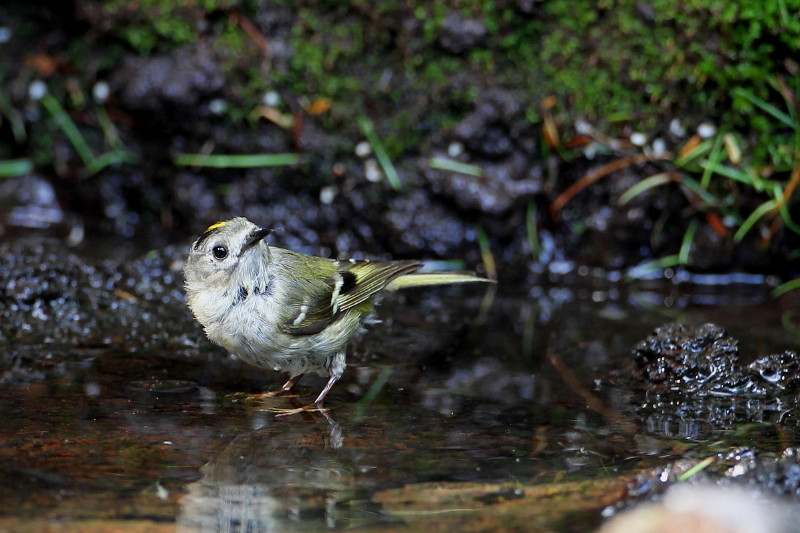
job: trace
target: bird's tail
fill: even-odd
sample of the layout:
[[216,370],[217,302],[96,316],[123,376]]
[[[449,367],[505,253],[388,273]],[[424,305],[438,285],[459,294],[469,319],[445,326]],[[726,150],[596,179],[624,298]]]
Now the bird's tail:
[[413,287],[467,283],[480,282],[496,283],[495,280],[477,276],[475,273],[463,271],[440,271],[435,272],[421,272],[408,274],[400,276],[391,281],[385,288],[388,290],[394,290]]

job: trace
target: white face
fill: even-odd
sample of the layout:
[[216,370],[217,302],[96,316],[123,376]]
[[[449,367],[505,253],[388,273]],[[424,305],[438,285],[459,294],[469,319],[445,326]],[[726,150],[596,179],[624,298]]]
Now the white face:
[[231,277],[235,275],[241,262],[247,263],[251,260],[263,260],[263,254],[247,253],[252,247],[262,246],[261,241],[266,235],[267,231],[260,228],[245,218],[240,217],[215,224],[209,227],[193,244],[184,270],[187,283],[190,287],[195,284],[205,281],[206,286],[230,285]]

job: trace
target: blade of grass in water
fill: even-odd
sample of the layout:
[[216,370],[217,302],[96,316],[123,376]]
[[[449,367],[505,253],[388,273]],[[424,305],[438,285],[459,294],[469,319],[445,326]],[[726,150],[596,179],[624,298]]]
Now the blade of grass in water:
[[28,174],[33,170],[33,164],[31,160],[27,159],[14,159],[12,160],[6,160],[0,161],[0,178],[4,178],[18,176]]
[[300,159],[298,154],[290,153],[280,153],[276,154],[238,154],[234,155],[218,154],[180,154],[175,157],[174,163],[178,166],[190,166],[216,168],[244,168],[289,166],[297,164]]
[[367,117],[362,115],[357,118],[358,125],[367,140],[370,144],[391,188],[398,191],[401,187],[400,178],[384,146],[377,135],[373,124]]

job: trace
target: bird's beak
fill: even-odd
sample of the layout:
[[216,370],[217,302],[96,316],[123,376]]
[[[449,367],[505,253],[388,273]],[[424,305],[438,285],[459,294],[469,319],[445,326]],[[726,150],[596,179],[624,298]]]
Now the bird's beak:
[[257,244],[271,233],[273,231],[271,229],[263,228],[257,228],[250,233],[247,238],[241,250],[239,255],[240,257],[248,250]]

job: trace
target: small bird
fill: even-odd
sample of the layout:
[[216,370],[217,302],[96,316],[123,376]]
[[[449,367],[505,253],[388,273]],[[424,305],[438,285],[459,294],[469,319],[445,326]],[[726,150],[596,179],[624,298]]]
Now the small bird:
[[204,328],[209,339],[225,348],[247,363],[289,373],[289,379],[278,392],[289,391],[306,373],[314,372],[330,378],[314,402],[298,410],[321,409],[324,398],[346,369],[346,345],[361,330],[363,322],[373,311],[373,297],[381,291],[420,286],[493,281],[467,272],[416,272],[423,264],[414,260],[383,261],[333,260],[300,253],[269,245],[265,240],[272,230],[260,227],[242,216],[211,225],[192,245],[184,270],[189,309]]

